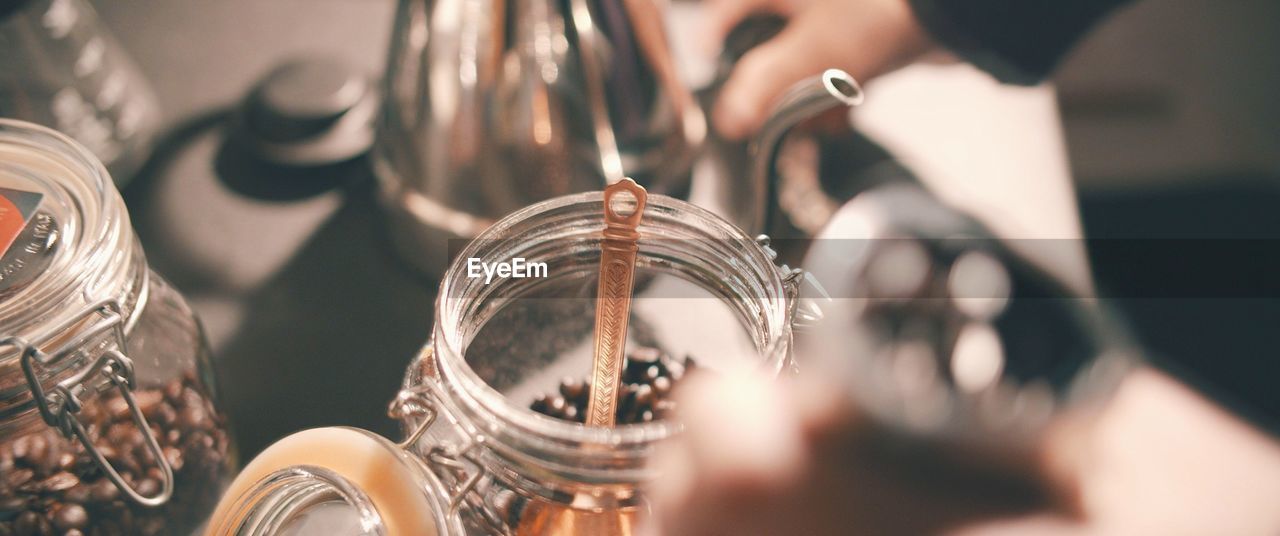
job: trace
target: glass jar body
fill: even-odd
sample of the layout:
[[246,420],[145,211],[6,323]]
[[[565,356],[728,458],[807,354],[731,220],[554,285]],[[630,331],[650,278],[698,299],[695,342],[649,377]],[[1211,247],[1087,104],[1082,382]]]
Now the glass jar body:
[[[461,252],[441,284],[433,340],[410,367],[395,415],[401,418],[412,441],[407,444],[448,485],[468,534],[569,535],[632,534],[648,513],[642,487],[659,476],[648,462],[659,444],[681,430],[678,421],[657,420],[608,428],[595,428],[533,412],[526,401],[502,385],[504,378],[542,378],[556,367],[533,355],[560,355],[581,344],[556,341],[546,345],[525,337],[546,331],[564,333],[578,328],[589,341],[595,300],[590,294],[564,294],[564,288],[595,288],[603,223],[602,196],[597,193],[569,196],[533,205],[496,223]],[[711,370],[746,367],[777,375],[791,370],[791,333],[801,272],[775,266],[767,242],[750,237],[727,222],[698,207],[664,196],[650,196],[641,225],[630,331],[654,333],[632,335],[632,346],[678,348],[681,353],[723,332],[738,331],[744,340],[739,361],[715,360],[699,353],[701,366]],[[547,264],[546,278],[510,278],[488,281],[468,275],[468,264],[501,262],[516,257]],[[505,314],[514,308],[532,311],[527,333],[510,335],[484,328],[490,321],[507,331],[522,323]],[[523,346],[529,350],[489,360],[468,350]],[[663,318],[696,309],[696,321],[664,323]],[[570,370],[589,370],[588,362],[571,363]]]
[[62,134],[30,123],[0,119],[0,194],[8,205],[0,205],[0,218],[6,233],[0,264],[0,534],[182,534],[192,532],[208,515],[233,466],[227,424],[217,404],[208,348],[198,320],[178,291],[149,269],[121,199],[102,163],[88,149]]
[[[78,529],[87,534],[190,534],[209,516],[220,493],[233,474],[234,454],[226,419],[218,408],[210,365],[210,354],[199,323],[181,295],[157,274],[147,273],[141,291],[141,301],[127,323],[125,354],[132,360],[137,383],[132,394],[173,473],[173,495],[164,505],[153,507],[133,503],[110,481],[76,437],[64,437],[58,429],[45,423],[35,409],[0,424],[0,472],[6,476],[0,484],[0,533],[41,533],[50,528],[62,531]],[[127,401],[109,382],[98,382],[79,397],[83,407],[77,415],[89,437],[128,484],[145,497],[158,493],[164,476],[149,451],[144,434],[132,421]],[[113,346],[108,340],[92,343],[95,348]]]

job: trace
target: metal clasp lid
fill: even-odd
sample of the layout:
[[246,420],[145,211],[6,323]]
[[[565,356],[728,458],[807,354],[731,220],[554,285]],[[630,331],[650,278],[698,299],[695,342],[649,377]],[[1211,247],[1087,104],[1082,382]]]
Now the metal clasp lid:
[[[473,492],[485,474],[478,459],[470,452],[484,440],[479,437],[468,437],[459,445],[433,445],[425,458],[433,467],[458,481],[449,492],[448,501],[449,514],[455,514],[469,494]],[[416,388],[401,390],[388,406],[388,417],[406,422],[412,419],[421,419],[408,436],[397,445],[407,449],[419,441],[437,420],[442,410],[435,388],[431,380],[426,380]]]
[[[67,439],[75,436],[107,477],[134,502],[151,507],[163,505],[171,498],[174,484],[173,470],[164,455],[145,417],[135,401],[132,392],[136,385],[132,360],[127,355],[123,310],[118,301],[110,299],[98,302],[32,341],[13,336],[0,338],[0,350],[12,348],[20,353],[20,364],[34,402],[46,424],[56,429]],[[126,402],[134,423],[144,435],[147,445],[163,475],[161,491],[153,497],[143,496],[125,482],[117,470],[92,441],[83,425],[75,415],[83,409],[79,397],[87,390],[86,383],[99,373],[115,387]],[[98,356],[90,366],[63,380],[48,390],[44,388],[37,373],[38,369],[57,362],[109,331],[114,335],[115,345]],[[49,352],[41,351],[40,346],[96,316],[100,319],[68,341]]]
[[[831,296],[812,273],[800,268],[792,268],[784,263],[778,267],[787,291],[794,328],[805,329],[813,327],[825,317],[821,305],[831,301]],[[777,253],[771,246],[771,238],[765,234],[760,234],[754,239],[771,261],[776,261]]]

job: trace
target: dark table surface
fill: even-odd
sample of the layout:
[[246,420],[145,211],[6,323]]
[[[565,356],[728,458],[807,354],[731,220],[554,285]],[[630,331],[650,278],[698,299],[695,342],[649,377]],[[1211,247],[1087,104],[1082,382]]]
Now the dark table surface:
[[395,436],[395,424],[384,416],[386,404],[394,394],[408,362],[427,339],[431,325],[435,282],[418,276],[397,261],[390,249],[364,161],[355,161],[334,169],[298,171],[262,165],[227,140],[229,112],[257,78],[284,59],[304,54],[332,55],[376,74],[385,55],[394,4],[391,0],[219,0],[151,0],[132,2],[94,2],[102,17],[152,82],[166,115],[166,131],[149,164],[122,190],[151,265],[181,289],[205,323],[215,355],[220,392],[238,433],[243,455],[250,455],[289,432],[324,425],[353,425]]

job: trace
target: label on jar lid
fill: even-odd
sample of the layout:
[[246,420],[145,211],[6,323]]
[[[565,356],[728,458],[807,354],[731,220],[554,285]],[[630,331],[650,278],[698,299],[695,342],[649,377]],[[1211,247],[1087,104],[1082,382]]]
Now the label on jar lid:
[[12,293],[27,286],[49,267],[60,242],[57,222],[49,211],[38,209],[44,194],[0,187],[0,299],[5,299]]
[[38,207],[43,197],[42,193],[26,191],[0,187],[0,255],[6,254],[17,238],[35,214]]

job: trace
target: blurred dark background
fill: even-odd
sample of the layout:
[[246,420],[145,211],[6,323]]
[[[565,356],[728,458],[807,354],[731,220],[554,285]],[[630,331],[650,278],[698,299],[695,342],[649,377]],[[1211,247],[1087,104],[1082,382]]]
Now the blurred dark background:
[[[1065,132],[1093,267],[1099,286],[1128,317],[1135,331],[1163,366],[1264,426],[1280,432],[1280,362],[1274,357],[1280,345],[1280,301],[1261,284],[1253,296],[1239,279],[1266,267],[1280,252],[1280,94],[1280,35],[1280,2],[1269,0],[1202,1],[1198,0],[1150,0],[1136,2],[1099,28],[1065,63],[1056,78]],[[1152,258],[1141,259],[1106,239],[1148,239]],[[1219,255],[1196,239],[1210,239],[1242,256]]]

